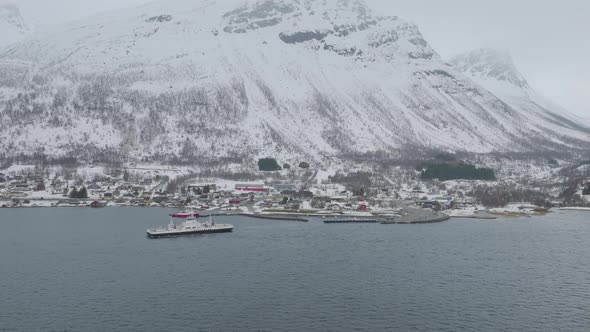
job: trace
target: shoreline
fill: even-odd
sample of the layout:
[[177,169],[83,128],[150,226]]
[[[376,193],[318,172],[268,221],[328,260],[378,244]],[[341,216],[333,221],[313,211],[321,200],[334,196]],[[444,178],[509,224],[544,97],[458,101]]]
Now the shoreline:
[[[362,223],[403,224],[425,224],[442,222],[455,219],[494,220],[501,218],[522,218],[541,217],[554,212],[559,211],[590,212],[590,207],[564,207],[530,213],[515,211],[490,211],[485,215],[447,215],[434,218],[413,220],[404,221],[392,219],[379,218],[379,211],[372,212],[373,217],[351,214],[347,214],[340,211],[333,213],[325,213],[313,212],[309,210],[304,210],[300,213],[293,211],[286,211],[281,213],[276,210],[272,214],[266,211],[258,212],[250,212],[242,209],[230,210],[225,210],[215,209],[202,211],[201,217],[218,216],[241,216],[258,219],[309,222],[310,218],[323,218],[324,223],[329,224]],[[12,201],[0,201],[0,210],[5,209],[31,209],[54,208],[75,208],[79,209],[86,208],[92,209],[115,208],[148,208],[171,209],[178,209],[183,207],[167,206],[145,206],[127,205],[123,204],[119,205],[115,204],[102,207],[91,207],[89,203],[95,200],[87,200],[84,204],[76,205],[51,205],[59,202],[56,200],[40,200],[47,204],[38,205],[2,206],[2,203],[8,203]]]

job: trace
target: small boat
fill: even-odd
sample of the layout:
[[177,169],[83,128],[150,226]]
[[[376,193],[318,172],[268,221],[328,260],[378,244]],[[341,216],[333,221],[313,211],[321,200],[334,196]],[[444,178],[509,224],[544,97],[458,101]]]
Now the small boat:
[[149,229],[146,231],[149,238],[175,237],[178,236],[200,234],[233,232],[233,225],[229,224],[217,224],[212,220],[210,215],[208,222],[199,222],[196,217],[192,216],[186,217],[185,221],[178,224],[175,223],[172,216],[171,217],[170,222],[166,228],[159,228]]

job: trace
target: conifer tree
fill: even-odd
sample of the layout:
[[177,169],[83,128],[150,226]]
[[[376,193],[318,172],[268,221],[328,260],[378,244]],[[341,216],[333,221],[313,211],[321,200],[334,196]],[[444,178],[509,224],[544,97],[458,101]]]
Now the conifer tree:
[[88,197],[88,195],[86,187],[82,187],[82,188],[78,193],[78,198],[83,199],[89,198]]

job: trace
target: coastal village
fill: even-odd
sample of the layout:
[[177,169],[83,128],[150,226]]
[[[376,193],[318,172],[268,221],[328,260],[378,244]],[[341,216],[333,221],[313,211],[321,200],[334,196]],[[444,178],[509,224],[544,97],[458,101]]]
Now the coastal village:
[[[299,220],[306,216],[333,217],[343,221],[353,221],[406,220],[410,223],[446,219],[453,217],[493,219],[499,216],[512,216],[516,217],[542,215],[554,208],[569,208],[562,200],[554,199],[549,204],[535,204],[529,201],[508,202],[502,206],[489,207],[483,204],[479,198],[468,195],[482,182],[475,180],[422,180],[417,171],[405,170],[396,175],[394,180],[385,175],[379,177],[381,181],[370,179],[368,173],[361,172],[348,174],[310,169],[308,165],[299,165],[304,166],[296,170],[284,169],[280,171],[262,173],[266,178],[249,181],[245,180],[198,176],[187,170],[171,167],[133,167],[109,168],[93,166],[59,171],[31,166],[14,166],[0,172],[0,208],[37,207],[143,207],[193,210],[203,215],[214,214],[238,214],[255,217]],[[576,209],[586,209],[590,204],[590,178],[586,178],[575,195],[589,204]]]

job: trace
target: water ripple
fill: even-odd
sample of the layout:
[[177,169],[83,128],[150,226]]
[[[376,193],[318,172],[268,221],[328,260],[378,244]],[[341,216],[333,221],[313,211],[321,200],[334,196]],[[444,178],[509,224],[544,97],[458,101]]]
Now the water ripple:
[[586,215],[577,213],[558,214],[533,220],[510,219],[486,222],[461,220],[434,225],[413,226],[351,225],[325,225],[317,220],[307,223],[266,221],[237,218],[222,218],[236,225],[235,233],[173,239],[147,240],[142,230],[166,222],[167,211],[146,209],[104,209],[99,212],[81,209],[0,210],[0,267],[0,331],[393,331],[451,331],[466,330],[491,331],[584,331],[590,324],[590,241],[590,224]]

